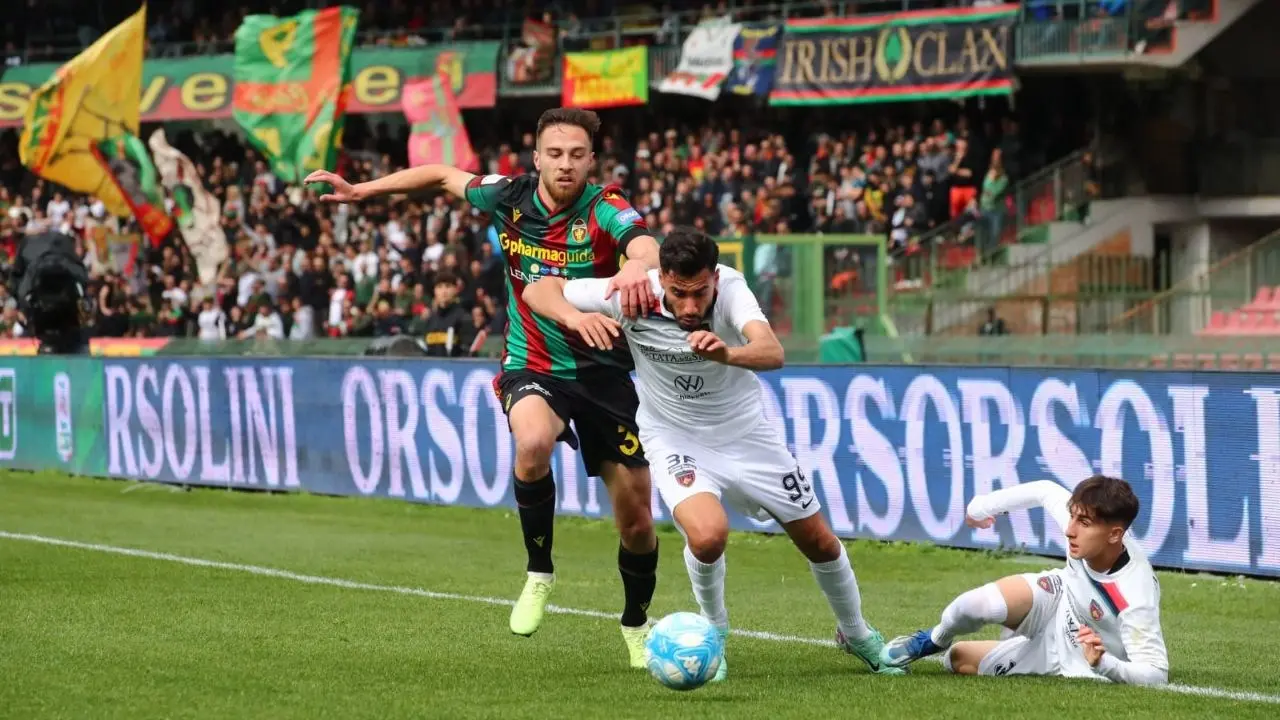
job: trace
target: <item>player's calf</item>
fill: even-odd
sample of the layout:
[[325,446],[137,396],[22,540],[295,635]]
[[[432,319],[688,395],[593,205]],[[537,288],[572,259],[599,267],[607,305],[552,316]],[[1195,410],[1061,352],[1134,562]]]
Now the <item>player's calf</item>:
[[563,423],[542,397],[525,395],[508,408],[508,416],[514,438],[516,453],[514,494],[518,509],[527,557],[527,577],[525,586],[512,611],[510,618],[510,631],[525,636],[532,635],[540,626],[554,583],[554,568],[552,554],[556,505],[556,488],[550,466],[550,458],[558,435],[563,429]]
[[901,670],[884,666],[880,659],[883,642],[882,636],[866,622],[862,614],[860,590],[844,545],[832,532],[820,513],[814,512],[804,518],[784,523],[784,528],[795,545],[809,561],[812,573],[834,614],[837,622],[836,641],[845,651],[862,659],[873,672],[885,674],[902,674]]
[[[728,518],[718,498],[710,492],[698,492],[680,501],[673,511],[673,516],[686,541],[683,556],[693,592],[701,613],[717,627],[723,639],[727,639],[729,626],[725,597],[725,585],[726,565],[724,556],[729,528]],[[727,677],[727,661],[724,657],[713,681],[722,683]]]

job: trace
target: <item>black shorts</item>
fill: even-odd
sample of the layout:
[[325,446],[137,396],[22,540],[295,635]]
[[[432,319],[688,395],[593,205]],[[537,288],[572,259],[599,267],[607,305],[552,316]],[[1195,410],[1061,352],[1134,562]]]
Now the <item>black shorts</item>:
[[505,413],[522,397],[535,394],[541,396],[564,423],[566,431],[558,438],[579,450],[589,476],[600,476],[602,463],[615,462],[630,468],[648,467],[639,439],[636,418],[638,398],[634,384],[628,375],[617,373],[602,374],[587,381],[562,379],[525,370],[502,372],[493,382]]

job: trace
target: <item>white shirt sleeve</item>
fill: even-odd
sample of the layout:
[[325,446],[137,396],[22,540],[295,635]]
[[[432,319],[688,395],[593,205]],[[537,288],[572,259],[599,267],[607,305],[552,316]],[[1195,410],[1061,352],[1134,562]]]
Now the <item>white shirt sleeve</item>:
[[725,306],[726,318],[735,329],[741,334],[748,323],[757,320],[768,323],[767,319],[760,307],[757,300],[744,279],[735,276],[722,283],[719,289],[720,294],[719,301]]
[[602,278],[582,278],[567,281],[564,286],[564,296],[568,302],[582,312],[595,312],[603,314],[616,320],[621,318],[620,296],[616,293],[611,297],[606,297],[606,291],[610,279]]
[[1158,606],[1143,606],[1131,607],[1120,614],[1122,640],[1128,661],[1122,660],[1108,653],[1104,654],[1096,669],[1097,673],[1116,683],[1143,685],[1160,685],[1168,682],[1168,656],[1160,626]]
[[968,505],[967,514],[975,520],[984,520],[1003,513],[1035,507],[1042,507],[1054,520],[1064,533],[1070,518],[1068,506],[1071,494],[1066,488],[1055,482],[1048,480],[1025,483],[973,498]]

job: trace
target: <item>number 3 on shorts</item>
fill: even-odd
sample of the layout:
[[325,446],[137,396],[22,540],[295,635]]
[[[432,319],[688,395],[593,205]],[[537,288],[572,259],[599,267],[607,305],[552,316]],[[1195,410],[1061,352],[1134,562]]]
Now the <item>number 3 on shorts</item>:
[[[795,473],[788,473],[781,479],[782,487],[788,494],[788,500],[797,503],[801,503],[803,507],[807,507],[812,500],[812,489],[801,469],[797,467]],[[802,503],[801,502],[805,497],[809,498]]]
[[618,446],[619,451],[624,455],[628,457],[633,456],[639,448],[639,441],[635,434],[622,425],[617,425],[617,431],[622,439]]

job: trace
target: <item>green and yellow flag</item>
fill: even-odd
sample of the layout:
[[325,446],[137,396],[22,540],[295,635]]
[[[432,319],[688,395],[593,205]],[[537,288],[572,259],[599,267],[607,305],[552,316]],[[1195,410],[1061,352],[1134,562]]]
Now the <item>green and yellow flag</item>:
[[24,120],[19,149],[21,163],[38,176],[76,191],[96,196],[112,214],[124,217],[132,215],[132,207],[122,190],[99,161],[98,144],[109,139],[134,136],[139,132],[139,105],[145,37],[145,5],[132,16],[105,34],[80,54],[60,67],[31,97]]
[[275,174],[287,183],[298,183],[313,170],[334,168],[337,148],[341,145],[358,11],[345,7],[303,12],[285,19],[267,15],[248,15],[235,33],[233,116],[254,144],[267,158]]

